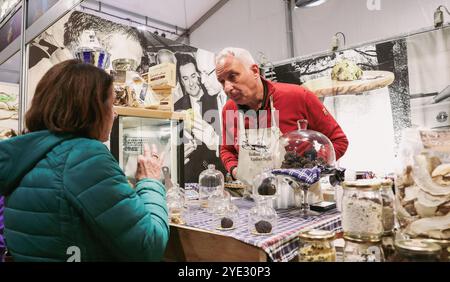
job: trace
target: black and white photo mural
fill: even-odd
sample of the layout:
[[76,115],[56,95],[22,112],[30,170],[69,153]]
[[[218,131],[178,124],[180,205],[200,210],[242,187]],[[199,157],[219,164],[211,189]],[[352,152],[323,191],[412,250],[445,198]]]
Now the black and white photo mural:
[[277,81],[290,83],[303,84],[313,79],[331,75],[331,71],[334,65],[343,58],[353,61],[364,71],[371,70],[380,70],[392,72],[395,77],[394,82],[387,87],[379,88],[371,91],[349,95],[339,95],[323,98],[324,104],[340,124],[347,135],[349,140],[348,152],[339,161],[339,166],[359,170],[371,170],[381,175],[392,173],[395,169],[395,158],[400,142],[402,130],[410,127],[443,128],[450,128],[449,114],[450,106],[450,27],[446,28],[423,32],[403,38],[363,46],[356,48],[309,58],[293,60],[287,63],[276,64],[273,69]]
[[[94,32],[99,45],[109,53],[111,62],[117,59],[129,59],[136,63],[135,71],[140,75],[148,72],[149,67],[166,62],[170,62],[176,64],[177,80],[177,85],[172,93],[174,101],[174,111],[184,111],[187,117],[184,132],[185,172],[184,179],[186,183],[198,182],[198,176],[200,172],[206,169],[208,164],[213,164],[225,173],[224,169],[219,157],[219,145],[221,138],[221,110],[226,100],[226,96],[215,76],[214,54],[210,52],[182,44],[157,35],[152,32],[113,22],[91,14],[79,11],[71,11],[60,20],[35,39],[30,48],[28,84],[28,104],[30,103],[36,86],[43,74],[53,65],[64,60],[74,58],[75,51],[84,41],[85,31]],[[135,155],[124,163],[125,171],[133,171]],[[111,63],[104,69],[111,70]]]

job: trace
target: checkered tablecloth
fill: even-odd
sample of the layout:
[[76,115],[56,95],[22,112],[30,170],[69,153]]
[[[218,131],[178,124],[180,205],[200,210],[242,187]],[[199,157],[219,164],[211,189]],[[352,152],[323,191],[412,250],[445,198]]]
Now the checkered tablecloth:
[[[247,217],[249,210],[256,204],[252,201],[239,198],[233,200],[233,202],[239,209],[239,221],[237,224],[237,228],[229,231],[216,230],[213,225],[213,215],[209,213],[205,210],[197,206],[189,208],[189,212],[185,215],[186,225],[218,233],[222,235],[229,236],[248,244],[262,248],[268,255],[272,261],[277,261],[284,262],[292,260],[297,254],[299,246],[298,234],[304,230],[314,228],[318,229],[331,230],[337,232],[342,232],[340,213],[335,209],[322,213],[317,216],[312,216],[305,218],[300,214],[300,210],[295,208],[283,209],[277,210],[278,217],[277,224],[270,235],[255,235],[249,232],[247,225]],[[195,185],[188,185],[189,189],[195,189]]]

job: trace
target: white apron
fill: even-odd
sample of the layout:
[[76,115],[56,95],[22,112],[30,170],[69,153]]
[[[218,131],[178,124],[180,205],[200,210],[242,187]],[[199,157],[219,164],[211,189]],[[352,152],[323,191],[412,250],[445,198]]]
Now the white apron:
[[255,176],[267,169],[272,169],[276,167],[278,162],[274,156],[274,152],[279,148],[279,140],[281,133],[276,121],[275,116],[276,109],[273,106],[273,101],[271,96],[270,98],[271,120],[271,127],[269,128],[245,129],[244,116],[242,112],[238,112],[238,138],[239,150],[237,171],[236,175],[237,179],[249,186],[252,186],[252,182]]

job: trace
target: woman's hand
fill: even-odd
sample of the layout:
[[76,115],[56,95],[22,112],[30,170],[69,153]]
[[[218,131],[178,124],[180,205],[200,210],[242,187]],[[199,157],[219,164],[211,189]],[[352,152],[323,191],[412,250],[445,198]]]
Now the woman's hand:
[[149,147],[146,143],[144,146],[144,154],[138,156],[137,170],[135,175],[136,181],[138,181],[144,178],[147,178],[159,180],[161,179],[161,168],[163,163],[163,159],[164,151],[160,156],[157,151],[156,145],[152,143],[152,148],[151,152]]

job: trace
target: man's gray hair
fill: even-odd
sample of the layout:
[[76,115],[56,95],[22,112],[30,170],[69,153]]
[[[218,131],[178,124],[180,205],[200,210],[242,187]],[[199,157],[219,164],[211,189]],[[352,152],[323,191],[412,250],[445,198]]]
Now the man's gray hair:
[[238,59],[243,65],[247,67],[251,67],[252,65],[256,64],[254,59],[248,50],[241,48],[231,47],[227,47],[222,50],[216,55],[215,60],[216,64],[223,58],[224,58],[230,55]]

